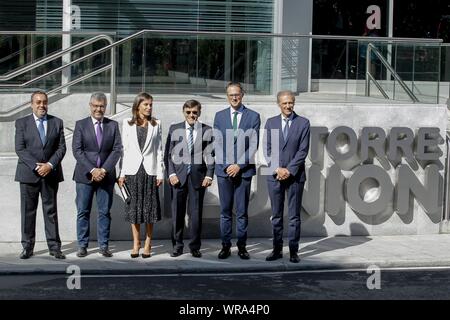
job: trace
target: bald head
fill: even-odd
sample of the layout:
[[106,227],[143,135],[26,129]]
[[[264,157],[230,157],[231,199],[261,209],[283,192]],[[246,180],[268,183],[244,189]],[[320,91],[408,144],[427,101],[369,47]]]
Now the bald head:
[[281,102],[280,101],[280,98],[284,96],[288,96],[292,98],[295,103],[295,95],[292,91],[288,90],[283,90],[285,91],[279,91],[277,95],[277,103]]

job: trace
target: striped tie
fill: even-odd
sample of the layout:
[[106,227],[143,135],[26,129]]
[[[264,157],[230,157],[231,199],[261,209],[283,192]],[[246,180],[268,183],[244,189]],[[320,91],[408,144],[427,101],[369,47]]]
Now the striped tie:
[[[188,144],[188,148],[190,156],[192,155],[193,151],[193,146],[194,142],[193,133],[194,128],[192,126],[190,127],[189,128]],[[189,174],[191,170],[191,163],[192,157],[190,157],[189,162],[187,166],[187,174]]]

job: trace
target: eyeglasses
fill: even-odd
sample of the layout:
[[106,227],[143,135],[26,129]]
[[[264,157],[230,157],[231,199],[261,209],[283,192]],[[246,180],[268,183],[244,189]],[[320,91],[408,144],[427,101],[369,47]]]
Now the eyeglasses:
[[198,115],[198,111],[185,111],[186,114],[189,115],[192,113],[194,115]]
[[95,109],[103,109],[107,107],[104,105],[98,105],[90,104],[91,107]]

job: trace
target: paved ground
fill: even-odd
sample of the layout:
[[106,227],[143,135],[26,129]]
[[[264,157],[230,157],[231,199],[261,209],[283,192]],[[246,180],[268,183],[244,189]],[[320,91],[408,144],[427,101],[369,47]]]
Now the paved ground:
[[450,266],[450,234],[403,236],[389,236],[302,238],[300,249],[301,262],[297,264],[290,263],[288,250],[285,246],[283,259],[266,263],[265,257],[271,250],[271,239],[249,238],[247,248],[251,255],[251,260],[242,260],[237,256],[235,247],[233,247],[231,258],[218,261],[217,257],[220,247],[220,239],[204,240],[202,248],[203,258],[194,258],[188,252],[177,258],[170,257],[171,243],[166,240],[153,240],[153,257],[146,259],[140,258],[130,259],[131,242],[111,242],[110,247],[115,255],[111,258],[105,258],[100,255],[94,242],[90,247],[87,258],[76,258],[77,243],[64,243],[63,251],[68,257],[64,260],[57,260],[49,255],[45,243],[36,243],[35,256],[27,260],[18,259],[21,249],[20,243],[0,242],[0,275],[25,274],[45,274],[66,273],[67,266],[74,265],[80,267],[82,274],[112,274],[125,273],[152,274],[242,272],[313,270],[364,269],[371,265],[375,265],[381,268],[404,267],[425,267]]
[[360,300],[399,299],[404,300],[417,299],[450,300],[449,284],[450,278],[450,267],[445,269],[415,270],[380,270],[375,281],[374,272],[369,273],[365,270],[357,271],[306,271],[239,273],[137,275],[88,275],[80,277],[77,286],[75,280],[63,274],[51,275],[0,275],[0,300],[10,299],[31,300],[51,299],[66,300],[78,299],[101,300],[146,300],[150,301],[163,300],[189,300],[193,302],[201,300],[214,301],[247,299],[268,302],[276,300],[315,300],[319,299],[332,300]]

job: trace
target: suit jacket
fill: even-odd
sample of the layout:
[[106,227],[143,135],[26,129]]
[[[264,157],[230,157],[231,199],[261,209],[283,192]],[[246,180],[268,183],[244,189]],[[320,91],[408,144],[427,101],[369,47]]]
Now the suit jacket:
[[72,148],[74,156],[76,160],[76,164],[73,176],[73,180],[79,183],[92,184],[90,170],[97,167],[97,156],[100,155],[101,164],[100,166],[106,170],[107,174],[102,183],[114,183],[116,179],[116,174],[115,167],[122,154],[122,146],[119,128],[117,122],[107,118],[103,118],[103,137],[100,149],[97,143],[94,125],[90,116],[76,122],[73,138]]
[[240,175],[245,178],[251,177],[256,174],[256,169],[254,157],[258,148],[260,124],[260,114],[243,106],[243,111],[238,129],[242,130],[234,140],[233,146],[233,150],[227,150],[227,141],[226,139],[227,131],[231,133],[233,129],[230,111],[230,107],[216,113],[214,120],[214,141],[216,161],[215,170],[217,176],[222,177],[227,177],[226,168],[232,164],[237,164],[241,167]]
[[[56,117],[47,114],[47,128],[46,141],[44,145],[42,144],[33,114],[16,120],[15,125],[15,151],[19,158],[17,165],[15,177],[15,181],[26,183],[36,183],[41,179],[48,181],[59,182],[63,181],[63,176],[61,162],[66,152],[66,147],[64,133],[63,121]],[[44,178],[40,177],[35,170],[37,162],[42,163],[50,162],[53,166],[53,170]]]
[[[267,149],[266,153],[268,157],[267,160],[270,161],[270,157],[274,152],[278,152],[279,156],[279,163],[274,167],[280,167],[287,168],[292,176],[302,182],[306,181],[305,168],[305,160],[307,156],[309,148],[310,128],[309,120],[298,115],[294,112],[292,121],[288,133],[287,139],[285,141],[282,132],[282,125],[281,114],[268,119],[265,125],[265,132],[267,133],[264,145]],[[270,130],[279,130],[279,145],[278,149],[274,149],[275,147],[271,140]],[[276,174],[272,176],[268,176],[268,180],[275,180]]]
[[[185,120],[183,122],[171,125],[166,142],[164,160],[166,165],[168,177],[172,174],[176,174],[182,186],[186,183],[187,175],[188,163],[191,163],[191,175],[193,184],[196,188],[200,188],[205,177],[208,176],[213,178],[214,172],[214,152],[212,144],[213,139],[212,128],[205,124],[199,122],[199,127],[191,154],[185,154],[184,151],[188,151],[188,145],[186,137],[186,133]],[[176,161],[183,158],[186,161]]]
[[162,143],[162,134],[161,123],[158,119],[155,126],[149,125],[146,140],[143,149],[141,150],[138,142],[136,125],[134,124],[130,126],[128,122],[131,119],[126,119],[123,121],[122,130],[123,158],[122,159],[120,176],[123,177],[126,175],[135,175],[138,171],[142,163],[145,170],[148,175],[153,175],[157,176],[157,179],[163,179],[163,168],[164,170]]

